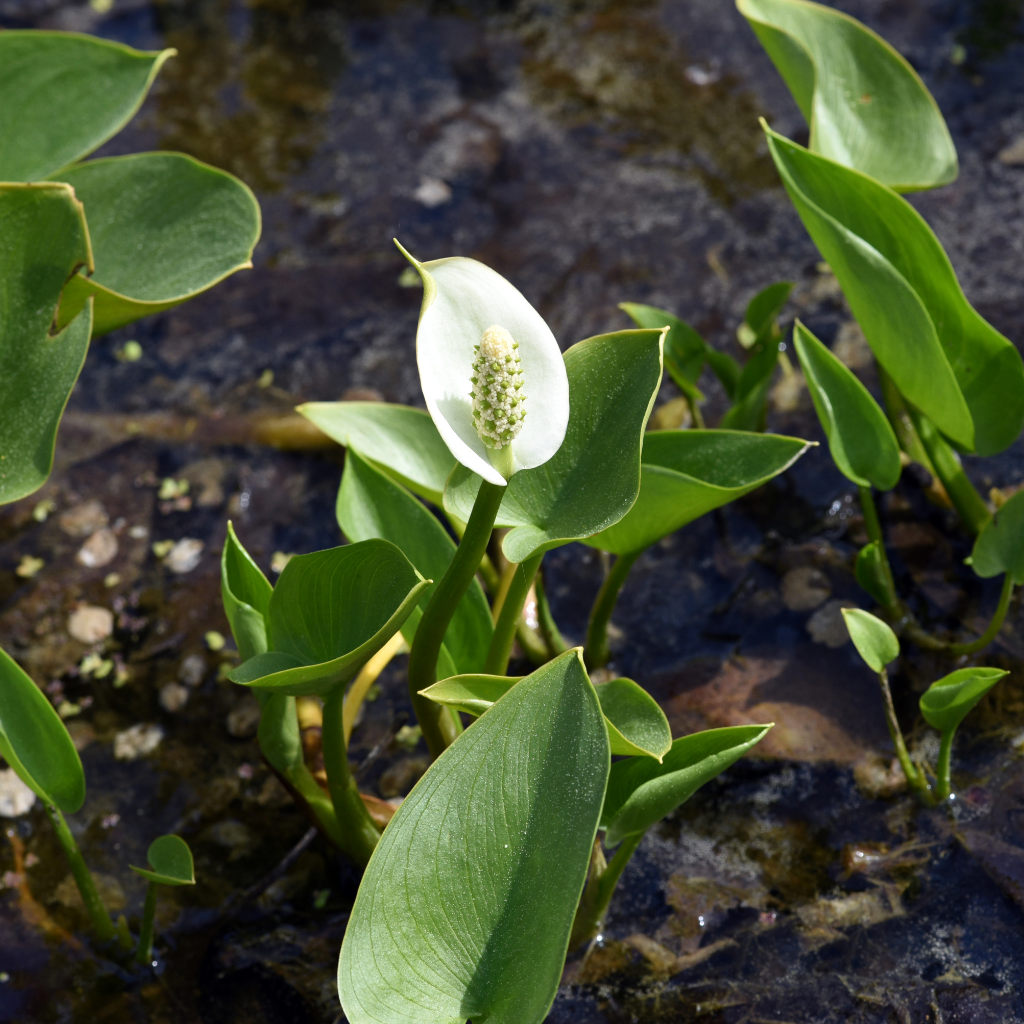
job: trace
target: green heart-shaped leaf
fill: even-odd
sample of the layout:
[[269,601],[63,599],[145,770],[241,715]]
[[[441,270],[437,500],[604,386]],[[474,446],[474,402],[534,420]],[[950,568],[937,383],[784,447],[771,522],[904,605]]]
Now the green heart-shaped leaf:
[[855,484],[888,490],[895,486],[901,473],[898,442],[885,414],[861,382],[798,320],[794,327],[793,340],[818,417],[826,434],[833,459],[842,473]]
[[[646,755],[660,761],[671,745],[671,729],[663,711],[650,695],[631,679],[618,678],[595,687],[607,725],[612,755]],[[419,692],[439,704],[479,717],[487,711],[522,678],[479,674],[465,674],[442,680]]]
[[79,755],[65,726],[49,701],[32,680],[4,651],[0,648],[0,753],[22,781],[41,799],[67,813],[74,813],[82,806],[85,796],[85,778]]
[[241,657],[244,662],[268,649],[266,622],[273,588],[236,536],[233,525],[229,520],[221,561],[221,583],[222,601]]
[[1005,670],[995,668],[971,667],[955,671],[933,683],[920,699],[919,705],[923,716],[930,725],[944,733],[954,730],[981,699],[998,681],[1008,674]]
[[91,309],[85,309],[65,330],[51,334],[61,293],[68,278],[80,265],[91,266],[89,238],[81,206],[70,187],[55,184],[5,185],[0,186],[0,339],[0,503],[12,502],[33,492],[44,483],[52,467],[56,434],[63,411],[85,358],[90,337]]
[[897,658],[900,652],[899,642],[894,632],[886,623],[864,610],[853,608],[844,608],[842,612],[851,639],[863,659],[874,672],[881,673],[885,666]]
[[577,651],[569,651],[522,680],[447,749],[416,785],[384,832],[365,872],[347,927],[339,961],[338,984],[343,1009],[350,1024],[463,1024],[468,1019],[496,1024],[541,1024],[558,988],[572,923],[587,871],[609,770],[609,746],[600,707]]
[[709,730],[676,739],[660,764],[650,757],[629,758],[612,765],[600,824],[607,829],[605,843],[610,846],[617,844],[627,835],[645,831],[688,799],[699,788],[730,766],[766,734],[772,725],[752,725]]
[[787,469],[810,447],[808,441],[777,435],[763,435],[737,431],[700,430],[696,431],[660,431],[649,433],[645,438],[640,494],[635,504],[620,522],[583,541],[587,544],[618,555],[642,550],[709,511],[735,500]]
[[[691,326],[672,314],[655,307],[633,303],[621,303],[620,307],[640,328],[655,329],[669,328],[665,337],[663,351],[664,368],[683,393],[692,402],[702,401],[704,396],[696,386],[707,358],[708,347],[702,338]],[[738,366],[735,370],[738,378]]]
[[937,105],[915,71],[899,53],[867,27],[842,12],[804,0],[737,0],[737,7],[751,25],[791,91],[810,128],[810,150],[860,171],[902,192],[930,188],[954,181],[958,172],[955,147]]
[[250,189],[233,176],[179,153],[146,153],[92,161],[59,171],[60,180],[71,185],[85,208],[96,265],[94,276],[78,275],[70,280],[61,303],[60,324],[75,316],[88,296],[95,296],[93,335],[98,336],[143,317],[175,306],[203,292],[236,271],[251,266],[252,251],[260,235],[260,208]]
[[976,538],[971,558],[972,567],[978,576],[986,578],[1009,572],[1016,585],[1024,584],[1024,490],[1015,494],[998,509]]
[[[424,577],[440,582],[457,548],[436,517],[407,491],[364,459],[354,447],[349,447],[336,507],[338,522],[346,536],[352,543],[379,537],[394,543]],[[493,630],[492,616],[480,584],[474,578],[458,605],[445,635],[444,644],[457,673],[475,672],[483,668]],[[424,609],[437,583],[424,590],[418,607],[401,628],[410,646]]]
[[149,881],[170,886],[195,885],[194,868],[192,854],[186,842],[175,834],[163,836],[155,840],[150,846],[147,853],[147,859],[152,870],[131,866],[131,870]]
[[399,405],[371,402],[337,402],[333,403],[306,403],[298,407],[298,411],[326,434],[344,447],[354,446],[368,459],[385,470],[416,494],[440,508],[445,483],[457,463],[426,411]]
[[660,762],[671,747],[672,743],[670,724],[660,706],[645,690],[632,680],[618,677],[595,687],[608,727],[611,753],[615,755],[646,755]]
[[285,567],[268,603],[268,651],[248,660],[228,674],[234,682],[289,695],[324,695],[353,678],[365,662],[394,635],[412,612],[428,584],[398,548],[385,540],[370,540],[292,558]]
[[769,148],[788,193],[816,245],[833,270],[873,352],[902,394],[960,448],[987,456],[1002,450],[1016,439],[1024,422],[1024,365],[1017,350],[974,311],[966,299],[944,250],[922,217],[898,194],[871,178],[804,149],[765,127]]
[[34,30],[0,32],[0,137],[5,141],[0,153],[0,181],[38,181],[92,152],[124,127],[140,106],[162,63],[176,51],[141,52],[120,44],[83,35]]
[[[542,466],[516,473],[510,481],[497,518],[497,525],[515,527],[506,535],[501,549],[511,562],[524,562],[531,556],[592,534],[620,520],[636,500],[640,479],[640,457],[646,425],[661,379],[661,332],[657,330],[630,330],[594,337],[572,346],[564,356],[569,383],[570,411],[565,439],[557,454]],[[481,481],[479,477],[459,465],[445,486],[444,507],[451,514],[468,522]]]

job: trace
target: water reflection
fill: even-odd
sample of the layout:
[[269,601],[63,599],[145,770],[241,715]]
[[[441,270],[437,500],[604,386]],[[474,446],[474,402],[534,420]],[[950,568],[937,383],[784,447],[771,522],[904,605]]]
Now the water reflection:
[[714,59],[704,64],[665,31],[652,0],[568,0],[556,5],[536,3],[521,6],[521,35],[529,54],[522,64],[534,101],[565,122],[594,131],[596,143],[627,155],[642,156],[695,173],[718,200],[727,203],[778,183],[756,121],[761,111],[754,96],[733,73],[723,71]]
[[257,189],[273,190],[304,167],[324,138],[325,116],[331,105],[333,83],[346,65],[344,14],[337,6],[310,0],[252,0],[242,9],[227,0],[160,0],[153,6],[167,45],[177,48],[180,56],[166,65],[155,90],[161,148],[180,150],[234,173]]

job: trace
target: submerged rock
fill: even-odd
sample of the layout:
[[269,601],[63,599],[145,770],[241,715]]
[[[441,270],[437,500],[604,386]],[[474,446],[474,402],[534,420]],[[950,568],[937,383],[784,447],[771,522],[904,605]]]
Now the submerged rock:
[[21,780],[12,768],[0,770],[0,816],[12,818],[25,814],[34,806],[37,798],[34,792]]
[[68,620],[68,631],[73,638],[87,644],[93,644],[103,640],[113,633],[114,619],[113,613],[108,609],[102,607],[90,605],[81,605],[72,612]]

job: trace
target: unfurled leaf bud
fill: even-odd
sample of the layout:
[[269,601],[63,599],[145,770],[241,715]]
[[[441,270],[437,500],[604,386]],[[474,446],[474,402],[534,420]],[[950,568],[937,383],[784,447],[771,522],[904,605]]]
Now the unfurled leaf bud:
[[499,450],[509,444],[521,431],[526,412],[522,370],[518,344],[507,330],[499,325],[492,325],[483,332],[473,363],[472,388],[470,394],[473,400],[472,413],[475,427],[484,445],[491,449]]

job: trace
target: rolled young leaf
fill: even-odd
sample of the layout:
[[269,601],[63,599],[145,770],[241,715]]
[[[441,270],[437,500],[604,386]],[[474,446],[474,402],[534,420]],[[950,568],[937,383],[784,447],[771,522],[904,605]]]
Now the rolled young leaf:
[[753,342],[766,341],[772,337],[778,337],[780,332],[776,322],[784,308],[794,287],[794,282],[780,281],[766,287],[759,292],[750,300],[745,311],[744,324],[749,331],[749,336]]
[[956,150],[936,102],[908,62],[883,39],[847,14],[804,0],[737,0],[737,7],[748,20],[791,91],[810,128],[809,149],[870,176],[898,191],[928,189],[954,181],[958,172]]
[[[516,474],[509,482],[495,525],[516,527],[505,536],[501,549],[509,560],[521,564],[533,555],[594,533],[620,520],[636,500],[640,482],[640,459],[646,425],[661,379],[661,330],[635,330],[603,335],[577,343],[564,354],[570,389],[571,409],[564,442],[554,457],[542,467]],[[445,510],[467,521],[480,486],[480,479],[461,467],[454,472],[445,489]]]
[[60,326],[73,318],[91,294],[95,301],[93,335],[98,336],[142,317],[174,307],[204,291],[240,269],[252,267],[251,256],[261,231],[260,208],[250,189],[233,176],[179,153],[145,153],[92,161],[59,171],[59,179],[70,184],[85,207],[97,269],[93,275],[78,274],[69,281],[61,304]]
[[687,800],[699,788],[730,766],[766,734],[772,725],[750,725],[708,730],[677,739],[660,764],[651,757],[633,757],[618,762],[612,767],[600,823],[606,830],[606,845],[615,845],[628,835],[643,832]]
[[351,446],[414,493],[441,508],[445,483],[457,463],[426,411],[405,406],[374,402],[305,403],[296,409],[330,437],[346,448]]
[[858,553],[855,565],[855,576],[858,584],[880,604],[884,607],[890,604],[892,597],[886,567],[885,554],[880,541],[873,541],[864,546]]
[[[69,186],[54,184],[22,185],[0,184],[0,281],[3,287],[0,296],[0,503],[12,502],[33,492],[44,483],[52,467],[57,428],[85,358],[89,343],[92,311],[88,308],[60,332],[51,332],[64,284],[79,266],[92,267],[92,256],[82,207]],[[0,32],[0,42],[8,35]]]
[[5,30],[0,35],[0,137],[5,141],[0,153],[0,181],[39,181],[92,152],[124,127],[139,108],[163,62],[176,51],[143,52],[109,41],[79,34],[34,30]]
[[[671,746],[671,730],[665,714],[655,700],[633,680],[618,678],[595,687],[607,725],[612,755],[645,755],[660,761]],[[520,677],[513,677],[477,674],[465,674],[442,680],[422,691],[422,695],[437,703],[478,717],[485,713],[509,690],[520,681]]]
[[[367,462],[354,447],[349,447],[337,502],[337,517],[343,533],[353,543],[377,537],[389,541],[402,551],[423,577],[438,581],[442,579],[455,553],[455,545],[439,521],[418,501],[403,488]],[[444,645],[456,673],[478,672],[483,669],[494,628],[490,609],[479,582],[474,578],[459,603],[445,634]],[[423,590],[419,606],[408,618],[401,629],[411,647],[423,610],[437,583]]]
[[898,657],[900,652],[899,642],[895,634],[887,624],[870,613],[857,608],[847,608],[841,610],[852,641],[863,659],[874,672],[881,673],[885,666]]
[[946,254],[925,221],[903,198],[873,179],[802,148],[765,127],[769,148],[787,191],[813,240],[834,272],[876,358],[904,396],[959,448],[987,456],[1002,450],[1016,439],[1024,422],[1024,365],[1017,350],[968,304]]
[[408,795],[384,832],[364,874],[346,931],[338,967],[338,988],[345,1016],[353,1024],[453,1024],[469,1020],[500,1024],[541,1024],[559,984],[572,923],[589,864],[609,770],[609,742],[597,698],[577,651],[569,651],[522,680],[443,753]]
[[642,550],[709,511],[726,504],[753,490],[791,466],[811,446],[807,441],[776,435],[763,435],[737,431],[704,430],[700,431],[661,431],[649,433],[645,438],[640,492],[635,504],[620,522],[584,539],[583,543],[620,555]]
[[794,327],[793,340],[819,420],[825,432],[833,459],[842,473],[855,484],[888,490],[895,486],[901,473],[898,442],[885,414],[864,386],[804,325],[797,321]]
[[174,886],[191,885],[195,884],[193,858],[187,843],[177,835],[164,835],[152,842],[146,855],[151,869],[140,868],[130,865],[132,871],[149,881],[163,885]]
[[368,540],[360,543],[293,557],[283,571],[268,603],[268,652],[253,657],[228,673],[233,682],[289,695],[325,695],[353,678],[365,662],[396,633],[415,607],[427,583],[398,548],[385,540]]
[[976,538],[970,562],[977,576],[986,578],[1009,572],[1016,585],[1024,584],[1024,491],[1019,491],[1000,507]]
[[79,811],[85,799],[85,778],[80,758],[70,735],[50,702],[27,674],[0,648],[0,754],[23,782],[41,799],[67,813]]
[[558,344],[543,318],[511,283],[482,263],[470,259],[455,257],[421,263],[402,250],[422,277],[424,292],[417,335],[417,362],[427,409],[444,441],[457,461],[493,484],[504,486],[507,478],[495,468],[473,421],[472,379],[476,350],[485,331],[495,325],[505,330],[517,344],[521,360],[526,413],[520,433],[510,442],[513,474],[546,464],[561,447],[569,417],[569,387]]
[[243,662],[267,651],[267,617],[273,588],[265,576],[239,541],[232,524],[229,520],[221,561],[221,589],[223,606]]
[[946,734],[955,730],[966,716],[990,689],[1009,672],[994,668],[970,667],[955,671],[933,683],[921,697],[919,703],[922,715],[931,726]]

